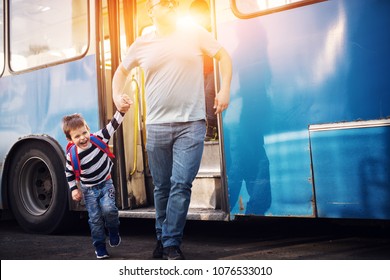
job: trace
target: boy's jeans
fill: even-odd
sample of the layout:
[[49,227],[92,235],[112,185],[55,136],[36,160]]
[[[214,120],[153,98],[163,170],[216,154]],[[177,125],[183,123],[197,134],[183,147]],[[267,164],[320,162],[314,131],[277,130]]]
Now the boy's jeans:
[[146,146],[150,168],[154,185],[154,202],[156,210],[156,229],[157,239],[162,241],[164,247],[173,246],[180,246],[191,196],[191,191],[192,183],[198,173],[203,151],[206,128],[205,120],[181,123],[155,124],[147,125],[147,142]]
[[112,179],[109,179],[98,185],[91,187],[81,187],[89,217],[89,224],[94,247],[105,245],[106,235],[105,227],[109,230],[118,231],[119,222],[118,209],[115,203],[115,190]]

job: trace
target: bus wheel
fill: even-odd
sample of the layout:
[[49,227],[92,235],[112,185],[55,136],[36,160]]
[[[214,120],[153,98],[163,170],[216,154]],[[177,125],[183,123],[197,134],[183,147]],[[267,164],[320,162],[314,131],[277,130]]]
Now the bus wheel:
[[61,229],[63,222],[65,222],[68,211],[68,189],[64,171],[64,164],[54,148],[43,142],[33,141],[25,145],[21,146],[13,156],[11,167],[11,174],[9,184],[9,197],[10,207],[16,219],[21,227],[28,232],[46,234],[54,233]]

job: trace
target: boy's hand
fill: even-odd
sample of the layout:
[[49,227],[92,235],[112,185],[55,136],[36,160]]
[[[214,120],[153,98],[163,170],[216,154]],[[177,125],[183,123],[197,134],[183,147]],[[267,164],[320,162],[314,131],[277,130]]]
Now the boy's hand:
[[73,190],[71,194],[72,194],[72,199],[75,201],[81,201],[82,199],[82,194],[80,190],[78,189],[74,189],[76,190]]
[[123,113],[127,112],[132,104],[133,104],[133,102],[128,95],[124,94],[123,94],[119,96],[118,97],[115,103],[117,107],[118,111],[122,112]]

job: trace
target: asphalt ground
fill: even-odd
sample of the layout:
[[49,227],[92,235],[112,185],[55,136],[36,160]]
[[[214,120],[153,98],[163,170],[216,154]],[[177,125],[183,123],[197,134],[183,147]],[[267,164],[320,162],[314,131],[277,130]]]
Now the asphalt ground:
[[[390,222],[378,222],[346,220],[341,221],[314,219],[288,218],[270,218],[268,219],[242,220],[230,222],[200,221],[187,221],[181,248],[187,260],[390,260]],[[91,240],[87,219],[82,219],[65,233],[53,235],[41,235],[25,233],[14,220],[6,220],[0,221],[0,260],[96,260]],[[152,252],[155,246],[154,221],[145,219],[121,219],[120,229],[122,240],[120,246],[112,248],[107,245],[111,260],[152,260]]]

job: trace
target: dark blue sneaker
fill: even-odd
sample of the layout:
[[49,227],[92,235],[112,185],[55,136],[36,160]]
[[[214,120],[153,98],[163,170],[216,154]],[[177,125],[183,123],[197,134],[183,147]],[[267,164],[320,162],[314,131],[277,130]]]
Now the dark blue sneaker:
[[170,247],[163,248],[163,259],[168,260],[184,260],[185,258],[182,252],[178,246],[168,246]]
[[95,253],[97,258],[100,259],[110,258],[109,257],[109,255],[106,249],[105,245],[101,245],[97,247],[96,248]]
[[157,243],[155,248],[153,252],[153,258],[162,258],[163,256],[163,246],[161,240],[157,240]]
[[115,247],[119,246],[121,242],[121,238],[117,229],[113,230],[109,230],[109,243],[110,247]]

